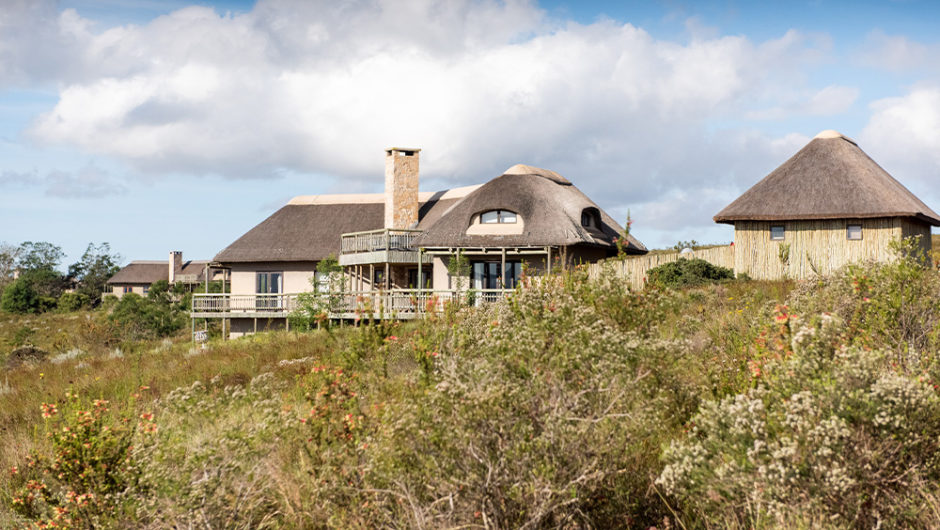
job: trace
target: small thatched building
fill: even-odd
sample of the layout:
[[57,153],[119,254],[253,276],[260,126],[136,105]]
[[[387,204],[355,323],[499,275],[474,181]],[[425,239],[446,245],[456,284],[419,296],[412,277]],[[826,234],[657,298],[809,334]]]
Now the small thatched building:
[[931,249],[930,226],[940,226],[940,217],[862,151],[854,141],[830,129],[819,134],[806,146],[716,215],[714,221],[734,225],[735,271],[756,279],[803,278],[829,274],[847,263],[865,260],[885,261],[892,257],[887,244],[893,239],[918,236],[925,250]]
[[110,291],[106,294],[112,294],[120,298],[125,294],[134,293],[142,296],[148,294],[150,286],[157,281],[167,281],[171,284],[180,282],[191,285],[203,282],[207,271],[210,275],[209,280],[219,280],[224,278],[224,270],[211,268],[208,261],[202,260],[194,260],[184,261],[180,251],[170,251],[168,261],[150,260],[139,260],[133,261],[121,269],[105,283]]

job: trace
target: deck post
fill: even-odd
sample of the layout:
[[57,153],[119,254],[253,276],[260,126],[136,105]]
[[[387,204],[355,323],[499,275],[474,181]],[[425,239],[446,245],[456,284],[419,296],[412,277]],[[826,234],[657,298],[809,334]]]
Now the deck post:
[[547,245],[546,249],[547,257],[547,273],[551,275],[551,247]]
[[422,249],[418,248],[418,266],[417,279],[416,283],[418,284],[417,286],[419,293],[420,298],[420,292],[423,286],[422,271]]
[[390,286],[390,265],[387,261],[385,264],[385,270],[384,287],[387,291],[388,290]]

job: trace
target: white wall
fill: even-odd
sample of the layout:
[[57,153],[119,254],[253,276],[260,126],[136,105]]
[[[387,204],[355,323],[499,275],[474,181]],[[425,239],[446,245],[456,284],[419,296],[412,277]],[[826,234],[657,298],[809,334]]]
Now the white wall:
[[231,265],[231,294],[255,294],[257,282],[256,276],[257,272],[283,272],[283,293],[295,293],[312,291],[313,287],[310,281],[315,275],[316,269],[316,262],[289,262],[285,263],[240,263]]

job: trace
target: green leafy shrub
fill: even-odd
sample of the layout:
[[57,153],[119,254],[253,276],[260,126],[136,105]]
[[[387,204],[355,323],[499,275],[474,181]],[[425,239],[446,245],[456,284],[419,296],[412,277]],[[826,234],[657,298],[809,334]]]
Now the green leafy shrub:
[[134,293],[125,294],[114,307],[108,317],[110,321],[121,326],[130,338],[156,338],[169,336],[181,330],[187,323],[187,315],[180,303],[175,303],[165,291],[156,291],[152,290],[146,299]]
[[714,265],[707,261],[697,258],[688,259],[681,258],[679,259],[653,268],[647,271],[648,284],[663,288],[675,288],[702,285],[708,283],[713,283],[734,278],[733,270]]
[[4,288],[0,303],[0,307],[4,311],[12,313],[34,313],[39,311],[39,296],[33,288],[31,283],[25,278],[19,278]]
[[57,301],[57,307],[60,311],[67,312],[73,312],[89,306],[91,302],[87,295],[80,293],[71,293],[67,292],[62,294]]

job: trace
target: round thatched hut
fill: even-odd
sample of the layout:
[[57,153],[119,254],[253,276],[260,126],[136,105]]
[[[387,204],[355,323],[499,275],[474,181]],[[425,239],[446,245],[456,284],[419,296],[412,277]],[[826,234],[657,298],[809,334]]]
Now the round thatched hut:
[[716,215],[714,221],[735,225],[735,271],[756,279],[803,278],[828,274],[848,263],[869,259],[882,261],[892,258],[887,244],[893,239],[918,236],[925,250],[930,250],[930,226],[940,226],[940,217],[874,161],[852,140],[835,131],[829,130],[820,133],[801,150]]

